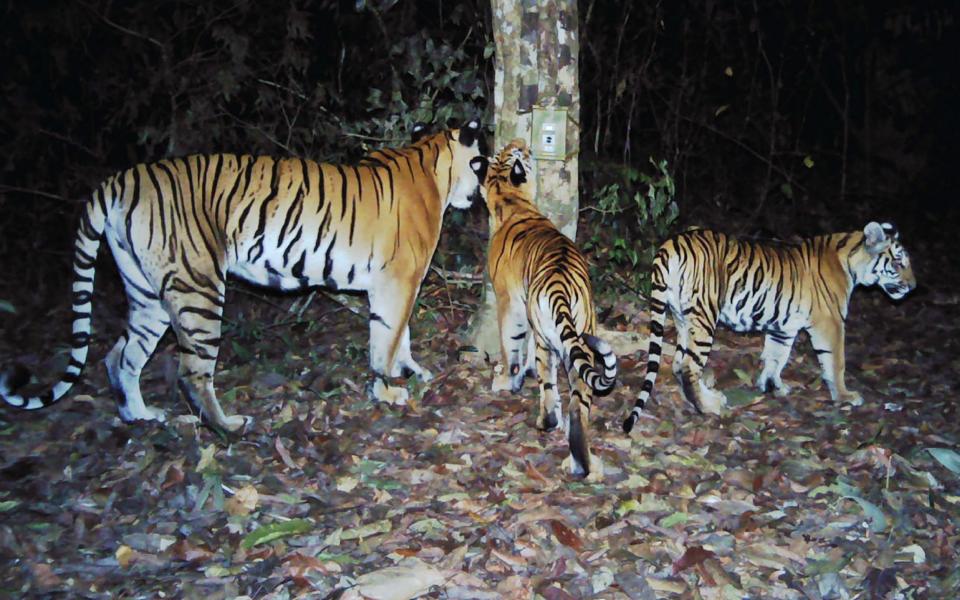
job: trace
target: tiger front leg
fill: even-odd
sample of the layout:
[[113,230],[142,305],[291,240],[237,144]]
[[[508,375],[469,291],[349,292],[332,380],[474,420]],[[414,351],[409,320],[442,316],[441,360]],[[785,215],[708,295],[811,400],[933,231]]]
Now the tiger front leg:
[[528,318],[523,300],[519,298],[512,298],[506,290],[495,288],[501,347],[501,359],[500,372],[495,371],[491,389],[495,392],[508,390],[514,393],[521,391],[526,373],[526,366],[524,362],[523,351],[525,339],[534,337],[529,332]]
[[847,389],[845,379],[844,323],[839,319],[831,319],[826,321],[814,324],[809,331],[812,344],[820,365],[823,379],[827,385],[833,400],[850,403],[856,407],[864,403],[861,394]]
[[370,394],[375,400],[389,404],[405,405],[410,396],[405,388],[391,385],[387,378],[398,371],[397,360],[401,347],[404,332],[407,327],[415,298],[419,285],[410,285],[410,292],[405,292],[403,297],[398,298],[396,289],[400,287],[395,280],[385,278],[389,284],[386,290],[375,288],[370,290],[368,294],[370,309],[369,339],[370,365],[375,376],[369,386]]
[[433,374],[428,370],[420,365],[413,359],[410,346],[410,329],[408,323],[403,332],[396,362],[391,376],[396,377],[407,377],[416,376],[423,381],[426,382],[433,380]]
[[792,346],[796,336],[796,332],[790,333],[777,332],[766,334],[761,358],[763,362],[763,368],[757,380],[757,387],[763,392],[772,392],[779,397],[783,397],[789,394],[791,388],[782,382],[781,375],[782,371],[789,358]]

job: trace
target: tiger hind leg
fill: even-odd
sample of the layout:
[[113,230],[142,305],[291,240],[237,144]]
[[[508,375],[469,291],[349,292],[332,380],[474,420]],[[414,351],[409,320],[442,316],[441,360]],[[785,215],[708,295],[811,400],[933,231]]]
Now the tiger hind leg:
[[[524,362],[523,352],[525,339],[534,337],[529,331],[529,323],[525,305],[521,298],[511,298],[509,292],[498,290],[496,294],[501,347],[501,366],[505,371],[495,375],[491,388],[493,392],[508,390],[518,394],[522,388],[528,366]],[[530,344],[536,342],[528,342],[527,347],[529,353]]]
[[[539,429],[547,431],[556,429],[561,422],[562,412],[557,386],[557,357],[546,344],[538,341],[535,345],[535,361],[539,390],[539,409],[537,423]],[[530,338],[537,338],[531,334]]]
[[149,298],[140,293],[138,299],[128,288],[128,295],[131,307],[128,316],[128,323],[125,331],[104,360],[111,385],[114,391],[121,419],[126,422],[141,420],[151,420],[164,421],[166,417],[163,410],[146,406],[142,397],[140,387],[140,376],[144,366],[153,353],[159,341],[169,327],[169,319],[156,296]]
[[[221,336],[221,323],[224,300],[224,284],[221,279],[215,290],[205,285],[195,289],[182,283],[168,290],[164,297],[165,304],[178,340],[179,355],[178,381],[181,392],[201,414],[211,426],[231,432],[240,431],[251,422],[251,418],[240,415],[226,416],[216,396],[213,383]],[[205,278],[207,284],[212,284],[213,279]]]
[[765,337],[764,346],[761,356],[763,367],[757,381],[757,387],[763,392],[772,392],[779,397],[783,397],[789,394],[791,388],[782,382],[781,375],[782,371],[789,357],[796,333],[791,334],[779,333],[767,333]]
[[673,368],[679,379],[681,390],[686,400],[692,404],[698,413],[720,414],[727,403],[725,395],[711,386],[704,378],[704,370],[712,347],[715,322],[706,324],[698,322],[689,325],[689,330],[681,331],[682,327],[678,327],[677,357],[674,362]]

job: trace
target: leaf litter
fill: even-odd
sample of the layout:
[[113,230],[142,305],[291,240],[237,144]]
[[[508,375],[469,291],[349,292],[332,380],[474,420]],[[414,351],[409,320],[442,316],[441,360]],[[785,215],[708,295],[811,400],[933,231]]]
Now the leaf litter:
[[[227,410],[252,415],[256,422],[243,438],[223,440],[201,426],[183,401],[176,401],[164,367],[175,348],[168,342],[143,375],[144,396],[169,411],[168,425],[119,423],[101,366],[91,363],[76,396],[43,413],[0,413],[0,591],[15,596],[65,594],[95,598],[180,596],[282,598],[750,598],[953,597],[960,594],[960,487],[956,372],[937,350],[956,350],[960,305],[943,301],[944,288],[896,307],[872,294],[854,294],[847,330],[848,378],[867,400],[858,407],[829,402],[812,355],[800,339],[783,377],[793,390],[787,399],[762,395],[751,389],[763,339],[721,331],[710,361],[719,387],[729,391],[730,407],[724,416],[698,416],[683,401],[665,363],[652,402],[630,438],[619,427],[642,382],[646,306],[637,298],[600,297],[611,309],[605,326],[623,348],[620,387],[595,403],[592,447],[604,465],[598,481],[573,480],[561,467],[568,451],[562,433],[535,429],[536,388],[528,383],[521,395],[489,392],[492,364],[462,361],[460,331],[478,301],[461,288],[437,293],[440,281],[431,274],[413,321],[414,351],[438,376],[433,383],[408,382],[412,401],[408,407],[376,405],[365,396],[366,322],[327,299],[313,301],[288,336],[264,335],[268,325],[286,318],[276,307],[244,296],[231,299],[216,385]],[[101,301],[95,321],[106,331],[119,330],[120,307]],[[108,337],[100,334],[91,356],[106,352]]]

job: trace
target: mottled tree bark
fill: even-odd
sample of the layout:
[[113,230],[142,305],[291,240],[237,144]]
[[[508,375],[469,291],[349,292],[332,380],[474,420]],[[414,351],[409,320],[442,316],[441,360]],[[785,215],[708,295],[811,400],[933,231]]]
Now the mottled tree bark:
[[[566,108],[566,160],[535,160],[536,204],[564,234],[575,240],[578,209],[578,168],[580,104],[578,78],[579,46],[577,0],[492,0],[494,38],[496,46],[495,67],[495,150],[519,136],[531,144],[533,107]],[[480,352],[499,359],[498,327],[492,287],[488,280],[484,287],[482,308],[473,319],[469,336]]]

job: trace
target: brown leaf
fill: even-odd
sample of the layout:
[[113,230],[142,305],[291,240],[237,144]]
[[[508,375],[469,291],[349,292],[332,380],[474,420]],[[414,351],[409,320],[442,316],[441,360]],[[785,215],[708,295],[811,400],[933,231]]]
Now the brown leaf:
[[687,569],[698,565],[708,558],[715,557],[714,553],[699,546],[693,546],[686,549],[683,555],[673,563],[672,570],[672,575],[676,575]]
[[299,468],[296,463],[292,460],[291,456],[282,443],[280,436],[276,436],[274,444],[275,448],[283,463],[290,469],[295,470]]
[[531,462],[525,461],[525,472],[528,477],[545,483],[548,482],[548,478],[541,473]]
[[575,597],[560,588],[552,585],[551,587],[544,590],[541,593],[545,600],[575,600]]
[[32,574],[41,588],[47,589],[57,587],[61,585],[62,581],[59,576],[54,573],[50,565],[43,563],[35,563],[31,565]]
[[169,468],[167,470],[163,484],[161,485],[161,489],[165,490],[178,485],[182,483],[184,479],[184,473],[180,464],[175,462],[170,464]]
[[580,537],[572,530],[559,520],[551,520],[550,522],[553,533],[562,544],[571,548],[578,552],[582,550],[583,543]]
[[242,515],[243,516],[250,514],[257,506],[259,502],[259,494],[256,488],[251,485],[246,485],[236,491],[234,496],[226,500],[224,507],[228,514],[232,516]]
[[325,574],[329,574],[329,570],[324,566],[323,562],[315,557],[304,555],[298,552],[295,552],[284,558],[285,571],[288,576],[294,578],[303,578],[311,571],[317,571]]
[[191,544],[187,539],[182,539],[174,544],[170,549],[171,557],[176,560],[192,563],[201,563],[206,561],[213,557],[214,553],[204,548]]

